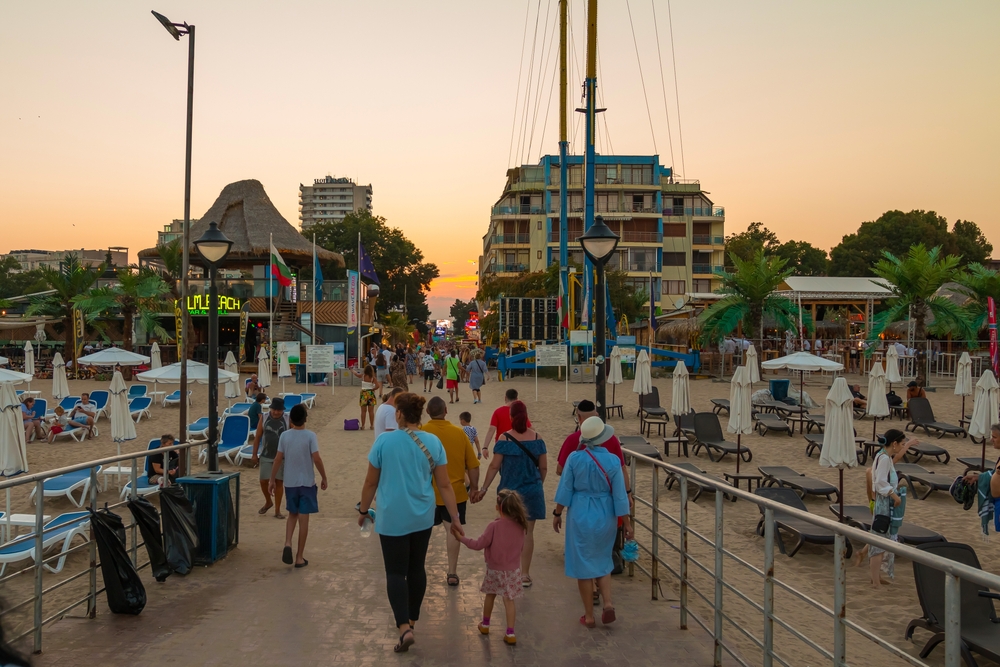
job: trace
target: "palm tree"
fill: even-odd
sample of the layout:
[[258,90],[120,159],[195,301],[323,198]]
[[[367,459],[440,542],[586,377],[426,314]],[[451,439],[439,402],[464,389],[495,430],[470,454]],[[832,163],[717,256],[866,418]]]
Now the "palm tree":
[[[182,315],[188,322],[188,332],[192,331],[191,322],[191,316],[186,307],[180,303],[180,290],[183,273],[182,253],[183,248],[181,239],[174,239],[168,243],[156,245],[156,249],[163,266],[158,272],[168,286],[171,304],[179,304]],[[194,347],[189,334],[189,340],[183,343],[187,351],[187,358],[192,358]],[[173,311],[173,306],[167,309]]]
[[[873,267],[873,271],[882,281],[872,281],[889,289],[893,295],[886,301],[886,309],[876,314],[868,336],[869,342],[875,342],[890,324],[913,319],[915,327],[915,340],[917,344],[916,382],[921,386],[926,385],[926,350],[918,345],[926,341],[928,332],[939,336],[956,333],[963,341],[975,338],[972,320],[966,310],[946,297],[936,294],[945,283],[953,281],[957,277],[960,258],[953,255],[942,256],[940,245],[929,250],[922,244],[911,246],[905,257],[898,257],[887,251],[883,252],[884,257]],[[935,319],[929,328],[926,321],[930,315]]]
[[[791,299],[774,293],[780,285],[794,271],[785,267],[787,260],[774,256],[767,256],[761,248],[747,261],[732,253],[730,258],[734,268],[733,272],[722,271],[719,275],[723,286],[715,292],[726,296],[707,308],[700,317],[701,335],[703,343],[715,342],[730,334],[740,325],[751,340],[758,341],[758,348],[763,338],[763,324],[765,316],[774,321],[779,328],[798,330],[800,312],[797,306]],[[803,320],[808,329],[812,327],[811,321]]]
[[406,343],[411,342],[413,333],[416,329],[406,318],[404,314],[396,312],[390,312],[381,318],[381,322],[393,345],[400,342]]
[[965,271],[958,274],[954,280],[962,286],[958,291],[968,296],[970,300],[964,305],[974,330],[978,333],[986,326],[987,318],[987,298],[992,297],[996,303],[1000,305],[1000,273],[994,270],[989,269],[978,263],[972,263],[967,266]]
[[72,317],[74,308],[73,299],[79,295],[87,293],[97,281],[107,267],[103,264],[93,267],[83,266],[75,254],[70,253],[65,256],[59,270],[48,267],[40,268],[44,281],[53,293],[33,299],[25,313],[31,316],[47,316],[62,319],[64,323],[64,332],[66,347],[68,351],[72,343]]
[[134,320],[138,318],[145,330],[162,338],[169,338],[169,334],[158,322],[158,316],[170,308],[166,298],[170,291],[168,285],[157,272],[147,268],[132,267],[121,268],[116,272],[117,282],[110,285],[97,287],[73,298],[74,305],[86,315],[88,323],[103,332],[105,328],[98,318],[118,311],[123,317],[123,348],[131,352],[133,345],[133,332]]

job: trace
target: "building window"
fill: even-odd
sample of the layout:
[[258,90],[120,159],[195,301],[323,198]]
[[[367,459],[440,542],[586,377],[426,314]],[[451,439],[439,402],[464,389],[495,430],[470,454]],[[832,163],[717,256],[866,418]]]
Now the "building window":
[[712,293],[711,280],[707,279],[693,279],[692,282],[693,292],[698,293]]
[[682,267],[686,266],[686,254],[683,252],[663,252],[663,266],[677,266]]
[[675,223],[671,224],[663,224],[663,234],[664,238],[670,237],[671,238],[682,238],[686,237],[687,231],[686,224],[678,224]]
[[537,230],[541,231],[542,229],[543,222],[540,220],[538,221],[537,222]]
[[537,252],[537,259],[540,260],[542,259],[542,252],[543,251],[539,250]]
[[683,295],[686,291],[686,283],[682,280],[665,280],[663,283],[663,295]]

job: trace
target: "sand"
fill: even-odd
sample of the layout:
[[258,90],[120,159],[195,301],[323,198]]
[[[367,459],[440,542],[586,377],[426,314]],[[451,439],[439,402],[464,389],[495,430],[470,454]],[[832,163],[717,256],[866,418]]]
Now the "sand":
[[[321,511],[334,519],[352,517],[367,465],[366,455],[372,440],[371,431],[343,432],[342,420],[358,417],[357,387],[337,387],[332,397],[328,386],[315,388],[320,394],[308,425],[319,433],[321,452],[331,473],[330,490],[321,497]],[[502,383],[493,378],[483,389],[484,403],[474,406],[466,384],[461,389],[461,401],[450,408],[449,416],[456,424],[459,411],[468,410],[483,437],[492,411],[501,404],[504,389],[518,388],[533,422],[550,449],[550,473],[545,485],[550,510],[557,483],[554,458],[562,441],[574,428],[563,382],[540,380],[537,401],[533,378],[514,378]],[[869,588],[867,568],[848,567],[848,618],[882,635],[914,656],[930,635],[919,630],[912,643],[903,640],[905,625],[920,614],[909,560],[899,558],[896,564],[896,582],[878,592]],[[942,533],[951,541],[973,544],[985,569],[998,571],[998,540],[983,545],[975,511],[965,512],[945,493],[938,491],[925,500],[908,499],[906,520]],[[806,545],[793,559],[776,553],[776,577],[823,604],[832,605],[832,548]],[[811,476],[837,483],[837,471],[818,467],[818,457],[805,457],[805,442],[797,431],[793,438],[783,434],[743,435],[743,441],[753,452],[753,463],[740,465],[751,472],[759,465],[789,465]],[[35,442],[27,446],[31,473],[116,454],[107,419],[100,420],[101,436],[79,444],[63,439],[54,444]],[[754,504],[741,501],[725,504],[724,545],[735,554],[759,569],[763,562],[763,539],[753,533],[760,512]],[[245,469],[243,476],[241,540],[274,539],[284,525],[255,513],[261,502],[256,470]],[[829,649],[833,622],[783,590],[776,591],[777,614]],[[123,448],[129,451],[144,450],[149,439],[178,431],[178,408],[153,405],[152,418],[137,425],[138,439]],[[937,391],[927,393],[938,419],[957,424],[961,398],[953,395],[953,378],[930,378]],[[933,441],[950,449],[953,459],[947,466],[925,459],[920,464],[950,479],[964,471],[954,457],[978,455],[981,449],[967,439],[948,437]],[[724,565],[726,580],[759,604],[763,588],[760,576],[729,558]],[[848,657],[851,662],[883,665],[901,664],[852,631],[848,635]],[[625,419],[612,418],[611,423],[621,435],[638,435],[637,401],[628,380],[617,389],[617,402],[624,405]],[[783,656],[796,665],[823,664],[827,661],[780,629],[775,642]],[[760,614],[727,590],[726,611],[748,632],[760,638],[763,632]],[[714,530],[714,495],[706,493],[688,508],[692,528],[711,538]],[[711,397],[729,397],[729,385],[708,379],[691,380],[691,401],[696,410],[709,410]],[[538,526],[536,558],[561,558],[561,542],[548,521]],[[864,469],[859,467],[845,473],[846,503],[865,504]],[[30,574],[2,585],[9,604],[24,600],[32,585]],[[44,603],[46,617],[58,609],[57,603],[84,595],[85,577]],[[728,623],[723,634],[753,663],[760,663],[759,652]],[[736,470],[732,456],[713,464],[704,453],[688,460],[717,475]],[[63,575],[46,575],[46,587],[85,566],[87,550],[72,555]],[[823,402],[831,377],[814,375],[805,386],[815,401]],[[677,515],[679,491],[660,488],[660,509]],[[190,421],[205,415],[206,387],[196,384]],[[637,486],[640,496],[649,498],[650,467],[638,466]],[[569,401],[593,397],[594,385],[570,384]],[[12,492],[13,511],[33,511],[24,488]],[[711,550],[691,537],[691,552],[708,566],[712,566]],[[692,564],[692,580],[711,598],[711,579]],[[677,596],[676,579],[661,569],[663,594],[674,600]],[[810,512],[832,518],[826,499],[806,499]],[[663,406],[670,407],[671,379],[655,378]],[[45,513],[56,514],[75,509],[65,500],[48,500]],[[107,383],[71,381],[72,392],[105,388]],[[689,603],[712,626],[707,606],[692,593]],[[493,510],[484,503],[469,508],[470,516],[486,519]],[[16,630],[27,628],[28,615],[17,612],[10,621]],[[99,496],[100,504],[118,500],[114,484]],[[661,545],[661,556],[676,567],[677,558],[666,545]],[[872,421],[862,419],[857,427],[860,434],[871,433]],[[903,421],[879,422],[879,430],[902,427]],[[48,398],[52,383],[42,381],[34,385]],[[943,648],[930,657],[930,664],[942,664]],[[640,529],[639,540],[648,545],[650,537]],[[289,391],[303,390],[303,385],[288,384]],[[660,437],[649,440],[663,451]],[[667,461],[678,460],[674,446]],[[107,613],[102,599],[98,613]],[[765,379],[788,376],[767,374]],[[849,375],[849,381],[867,382]],[[233,467],[222,460],[223,470]],[[420,380],[411,386],[420,391]]]

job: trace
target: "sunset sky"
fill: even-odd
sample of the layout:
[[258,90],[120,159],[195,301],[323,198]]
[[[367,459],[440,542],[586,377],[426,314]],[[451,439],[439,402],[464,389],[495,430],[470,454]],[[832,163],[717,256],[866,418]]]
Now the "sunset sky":
[[[298,185],[331,173],[374,185],[374,211],[404,231],[443,272],[429,298],[434,315],[445,316],[454,297],[470,298],[490,206],[501,194],[507,166],[558,150],[557,89],[550,95],[556,53],[538,73],[557,9],[556,0],[375,1],[197,2],[2,2],[0,49],[0,249],[128,246],[131,254],[153,245],[162,226],[182,216],[187,43],[173,41],[148,10],[197,25],[192,217],[203,214],[228,182],[258,178],[282,214],[298,227]],[[1000,253],[1000,75],[1000,3],[993,0],[951,2],[761,2],[673,0],[671,4],[682,136],[678,132],[666,0],[655,0],[672,135],[668,134],[650,0],[606,0],[599,5],[600,88],[607,126],[599,152],[638,155],[659,152],[683,177],[698,178],[717,204],[725,206],[727,234],[760,220],[784,239],[804,239],[826,249],[887,209],[932,209],[949,219],[975,220]],[[582,62],[585,1],[572,0],[575,61]],[[518,141],[529,68],[533,74],[524,148],[510,146]],[[574,65],[570,101],[578,104],[582,75]],[[639,71],[640,63],[654,128],[651,132]],[[634,21],[639,63],[628,13]],[[520,63],[527,12],[528,35]],[[535,43],[535,66],[526,63]]]

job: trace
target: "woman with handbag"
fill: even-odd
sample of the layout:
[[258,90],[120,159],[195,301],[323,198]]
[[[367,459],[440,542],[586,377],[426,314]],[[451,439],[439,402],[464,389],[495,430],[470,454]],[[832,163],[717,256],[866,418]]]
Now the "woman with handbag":
[[547,473],[546,447],[543,439],[529,426],[526,405],[517,399],[509,407],[512,428],[499,436],[493,450],[494,455],[480,490],[476,497],[476,502],[482,499],[496,475],[500,475],[498,490],[510,489],[519,493],[527,510],[528,524],[521,556],[522,587],[531,587],[530,567],[533,551],[533,531],[536,520],[545,520],[545,501],[543,484]]
[[[879,441],[883,448],[875,457],[872,468],[872,486],[875,497],[872,526],[869,532],[898,542],[898,531],[901,525],[905,508],[905,486],[900,488],[899,479],[893,461],[906,445],[906,435],[897,429],[888,429]],[[894,576],[894,553],[886,551],[874,545],[869,545],[869,563],[872,586],[878,590],[883,582],[881,575],[884,566],[886,574],[891,580]]]
[[556,506],[553,512],[553,528],[560,533],[564,508],[570,509],[566,522],[565,551],[565,572],[568,577],[577,579],[584,610],[579,622],[589,628],[595,628],[593,586],[595,579],[603,601],[602,622],[608,624],[617,620],[611,594],[611,575],[614,565],[612,556],[616,537],[619,517],[622,521],[625,540],[632,539],[630,507],[620,460],[602,446],[614,436],[614,429],[606,424],[596,415],[585,420],[580,428],[580,443],[586,447],[570,454],[563,471],[556,494]]
[[418,619],[426,587],[425,558],[435,518],[436,501],[432,478],[436,483],[451,520],[451,532],[458,538],[464,537],[455,496],[448,474],[445,450],[438,436],[419,430],[425,399],[409,392],[403,392],[395,398],[397,430],[385,432],[376,439],[369,454],[369,464],[360,502],[358,523],[363,526],[377,492],[378,510],[375,521],[375,532],[379,534],[386,574],[387,593],[400,636],[394,652],[406,652],[414,642],[414,624]]
[[472,359],[468,363],[466,367],[468,371],[468,379],[472,396],[473,394],[473,404],[482,403],[481,388],[486,381],[487,365],[483,360],[481,351],[477,349],[472,352]]

